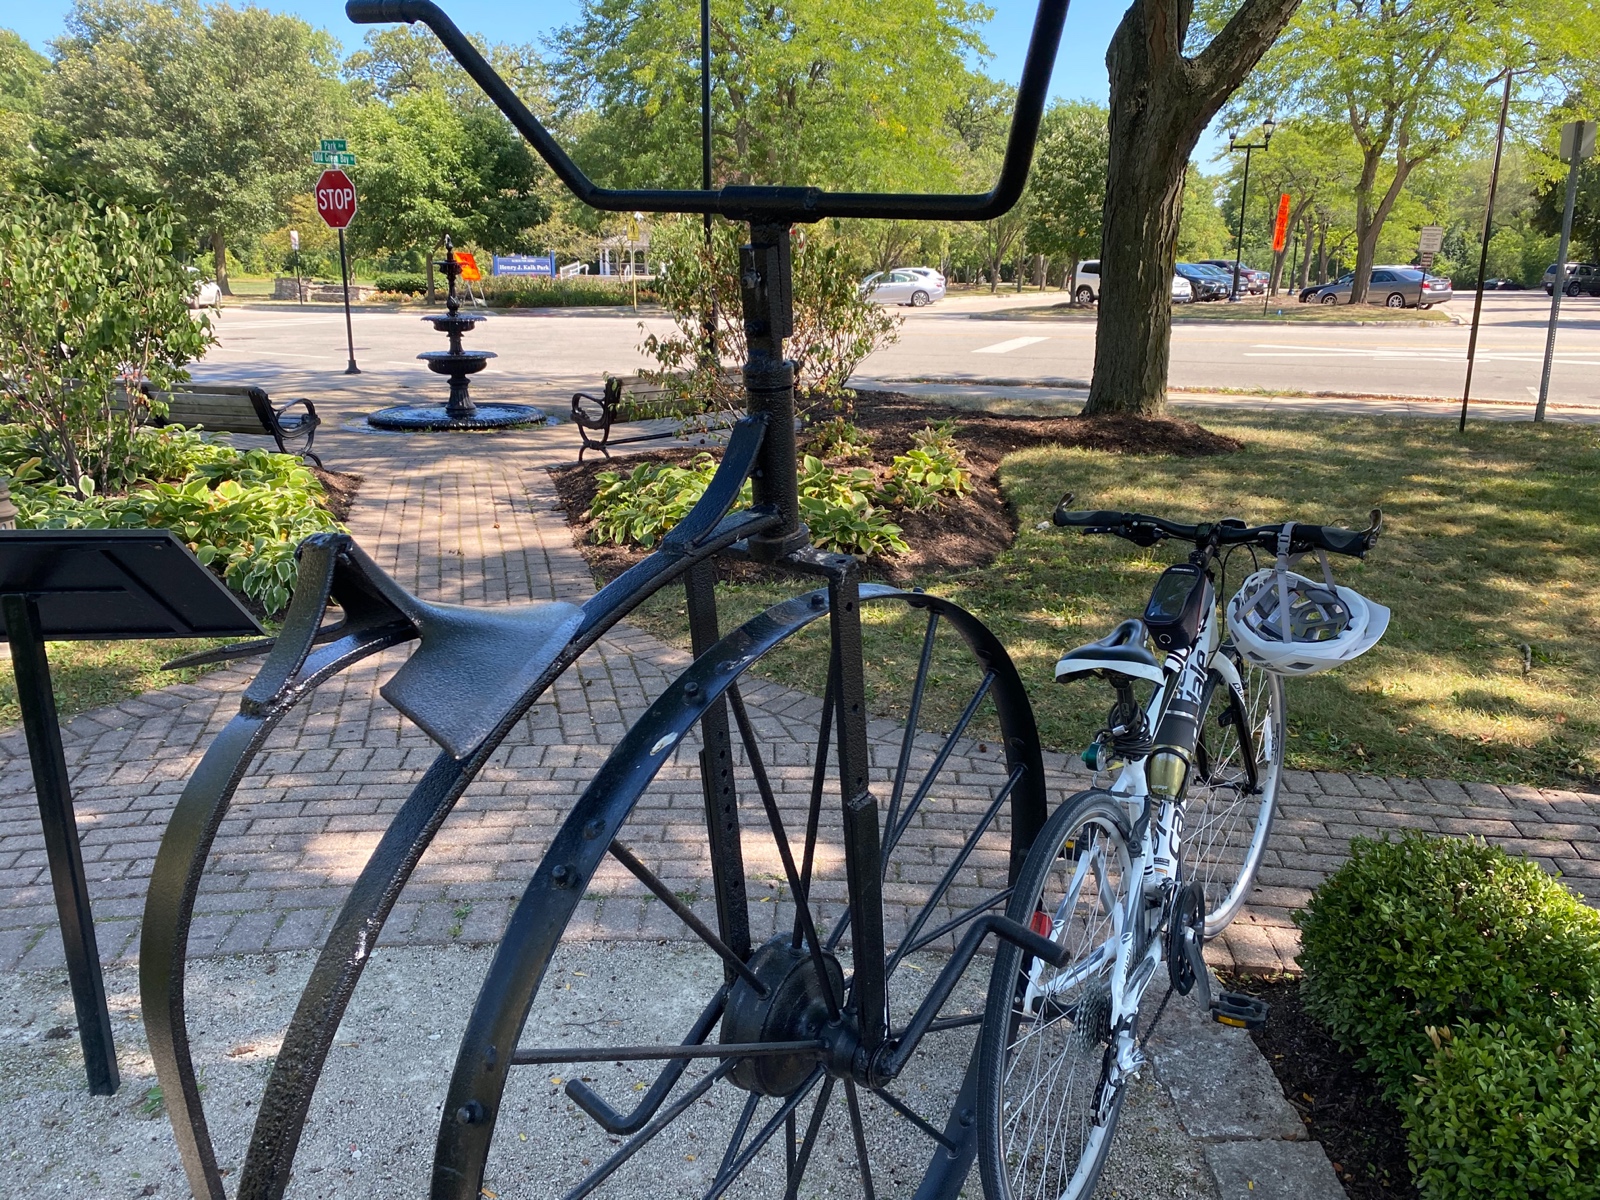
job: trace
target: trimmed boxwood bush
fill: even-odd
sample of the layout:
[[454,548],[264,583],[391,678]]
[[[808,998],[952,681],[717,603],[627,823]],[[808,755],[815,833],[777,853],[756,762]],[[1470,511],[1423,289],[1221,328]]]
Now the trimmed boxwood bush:
[[1305,911],[1295,914],[1302,935],[1305,1006],[1362,1065],[1380,1075],[1390,1096],[1401,1100],[1435,1051],[1427,1030],[1467,1023],[1543,1021],[1559,999],[1587,1003],[1600,992],[1600,916],[1532,861],[1513,858],[1485,843],[1408,833],[1395,841],[1353,840],[1351,859],[1316,890]]
[[1600,1200],[1600,1018],[1592,1007],[1558,1002],[1546,1017],[1514,1023],[1467,1024],[1435,1032],[1438,1048],[1404,1110],[1414,1174],[1424,1200]]

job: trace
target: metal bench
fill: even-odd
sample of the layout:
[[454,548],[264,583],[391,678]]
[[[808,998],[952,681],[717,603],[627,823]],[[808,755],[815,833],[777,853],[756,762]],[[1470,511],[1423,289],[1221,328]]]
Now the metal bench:
[[[321,467],[323,461],[311,450],[316,431],[321,422],[311,401],[302,397],[274,407],[265,389],[246,385],[208,384],[157,392],[146,386],[141,389],[149,399],[164,402],[167,410],[164,416],[151,418],[151,424],[159,426],[175,424],[218,432],[271,436],[280,452],[298,454]],[[303,414],[291,414],[289,410],[303,405]],[[300,450],[292,449],[290,443],[302,443]]]
[[[583,443],[577,460],[581,463],[587,450],[596,449],[609,459],[609,447],[653,440],[671,439],[680,436],[677,429],[634,435],[622,438],[612,438],[611,431],[623,399],[624,380],[618,376],[606,380],[601,398],[582,393],[573,394],[571,411],[571,420],[578,428]],[[632,395],[637,399],[639,394],[636,389]],[[658,385],[654,390],[658,395],[661,390]]]

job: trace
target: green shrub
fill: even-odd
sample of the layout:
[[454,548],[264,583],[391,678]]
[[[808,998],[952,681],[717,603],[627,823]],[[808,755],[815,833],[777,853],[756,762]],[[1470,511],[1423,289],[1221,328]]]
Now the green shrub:
[[15,426],[0,426],[0,471],[8,476],[19,528],[163,528],[170,529],[233,588],[258,602],[271,615],[286,608],[295,571],[294,549],[305,536],[340,528],[323,504],[324,492],[316,477],[294,457],[256,449],[242,451],[179,427],[137,430],[131,439],[128,472],[140,481],[120,494],[101,494],[90,483],[83,495],[45,476],[38,458],[24,458],[28,438]]
[[1558,1002],[1544,1018],[1514,1023],[1466,1024],[1435,1032],[1437,1050],[1403,1110],[1414,1173],[1423,1200],[1600,1200],[1600,1018],[1591,1007]]
[[385,272],[376,275],[374,281],[376,287],[382,292],[412,296],[421,296],[427,293],[427,278],[423,272]]
[[[521,276],[488,277],[474,286],[480,290],[490,306],[512,308],[605,306],[632,305],[634,298],[633,284],[619,278],[586,276],[553,279]],[[640,303],[656,301],[657,295],[653,282],[640,280],[636,293]]]
[[1408,833],[1395,841],[1353,840],[1351,859],[1319,887],[1304,911],[1294,917],[1301,930],[1305,1006],[1362,1065],[1380,1075],[1390,1096],[1400,1099],[1434,1052],[1427,1031],[1465,1021],[1478,1023],[1545,1019],[1557,999],[1586,1002],[1600,992],[1600,916],[1532,861],[1513,858],[1485,843]]
[[961,496],[970,490],[970,474],[966,468],[964,457],[954,441],[952,423],[942,422],[937,426],[928,427],[913,436],[914,446],[908,453],[893,458],[883,491],[885,498],[897,507],[915,511],[941,507],[945,496]]
[[[649,548],[690,510],[707,488],[717,466],[711,455],[701,453],[686,466],[643,464],[625,474],[609,470],[596,475],[597,492],[589,510],[594,541],[619,545],[630,543]],[[813,544],[868,556],[906,552],[901,532],[873,502],[872,473],[864,469],[836,471],[821,460],[806,454],[800,481],[801,516],[810,525]],[[747,481],[740,503],[750,503],[750,486]]]
[[908,550],[899,526],[892,523],[884,512],[874,504],[875,494],[872,472],[866,468],[836,469],[812,455],[803,455],[799,484],[801,516],[810,528],[812,543],[820,548],[830,548],[864,556],[904,553]]
[[[592,536],[596,542],[623,545],[630,543],[649,548],[684,517],[703,494],[714,475],[718,463],[710,454],[700,453],[685,467],[659,463],[639,465],[627,474],[607,470],[596,475],[597,491],[588,514],[594,525]],[[747,481],[740,501],[749,504],[751,486]]]
[[805,444],[805,450],[822,458],[837,458],[859,461],[870,458],[870,449],[873,439],[871,434],[841,417],[837,416],[812,426]]

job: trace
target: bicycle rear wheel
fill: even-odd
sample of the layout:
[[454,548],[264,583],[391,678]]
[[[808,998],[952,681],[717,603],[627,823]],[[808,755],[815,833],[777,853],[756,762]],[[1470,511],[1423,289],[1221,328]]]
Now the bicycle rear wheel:
[[[462,1042],[440,1127],[433,1177],[434,1198],[632,1196],[958,1195],[975,1153],[971,1063],[985,986],[980,968],[965,973],[905,1071],[886,1079],[856,1032],[865,1022],[856,982],[870,938],[856,939],[850,899],[881,894],[890,950],[883,951],[891,1047],[939,971],[939,958],[980,914],[1002,907],[1045,813],[1042,765],[1027,699],[1005,650],[971,614],[934,597],[863,587],[863,656],[880,668],[868,693],[868,737],[869,783],[878,800],[882,867],[874,879],[849,855],[837,743],[847,736],[839,660],[822,591],[777,605],[721,640],[673,683],[628,733],[577,802],[511,918]],[[644,913],[639,932],[657,944],[602,948],[577,906],[584,897]],[[834,664],[821,700],[740,676],[759,662],[767,678],[807,666],[797,653]],[[722,824],[691,839],[665,815],[682,809]],[[728,742],[718,744],[713,716],[724,703],[732,718]],[[707,856],[719,830],[734,850]]]
[[1200,884],[1204,894],[1205,938],[1216,938],[1236,916],[1248,897],[1269,838],[1284,758],[1285,714],[1283,678],[1257,668],[1238,657],[1227,654],[1239,677],[1238,688],[1213,669],[1202,698],[1200,730],[1185,800],[1183,846],[1185,877]]
[[1129,830],[1121,802],[1104,792],[1084,792],[1057,810],[1037,839],[1013,891],[1007,914],[1072,949],[1067,964],[1053,969],[1008,942],[998,945],[979,1048],[978,1112],[980,1168],[987,1200],[1019,1200],[1039,1196],[1070,1200],[1091,1196],[1107,1155],[1126,1091],[1126,1078],[1113,1078],[1112,984],[1129,889],[1135,886]]

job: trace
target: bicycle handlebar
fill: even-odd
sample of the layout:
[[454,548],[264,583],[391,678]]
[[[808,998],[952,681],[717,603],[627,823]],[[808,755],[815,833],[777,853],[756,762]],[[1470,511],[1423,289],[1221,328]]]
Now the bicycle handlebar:
[[833,217],[927,220],[982,221],[1001,216],[1016,203],[1026,182],[1069,0],[1040,0],[999,177],[991,192],[970,194],[840,193],[805,187],[731,186],[716,190],[618,189],[600,187],[590,180],[446,14],[432,0],[348,0],[345,13],[353,23],[420,22],[428,26],[456,60],[580,201],[600,210],[717,214],[734,219],[778,222],[810,222]]
[[[1203,545],[1214,543],[1219,546],[1255,545],[1276,552],[1284,523],[1252,527],[1232,518],[1213,523],[1183,524],[1159,516],[1106,510],[1080,511],[1068,509],[1073,497],[1069,493],[1058,505],[1053,518],[1057,526],[1082,528],[1085,533],[1116,535],[1146,547],[1170,537]],[[1302,553],[1315,549],[1363,559],[1381,534],[1383,518],[1380,508],[1373,508],[1369,516],[1369,526],[1363,530],[1295,523],[1290,536],[1290,553]]]

